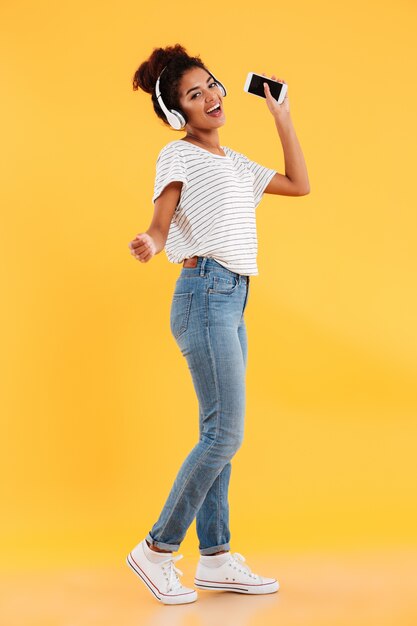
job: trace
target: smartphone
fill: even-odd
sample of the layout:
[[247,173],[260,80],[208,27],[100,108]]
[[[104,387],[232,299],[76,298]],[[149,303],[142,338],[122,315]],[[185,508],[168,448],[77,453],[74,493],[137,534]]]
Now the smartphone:
[[263,83],[267,82],[270,88],[271,94],[278,102],[280,105],[284,100],[287,90],[287,84],[267,78],[264,76],[253,72],[249,72],[244,86],[244,91],[251,94],[259,97],[266,98]]

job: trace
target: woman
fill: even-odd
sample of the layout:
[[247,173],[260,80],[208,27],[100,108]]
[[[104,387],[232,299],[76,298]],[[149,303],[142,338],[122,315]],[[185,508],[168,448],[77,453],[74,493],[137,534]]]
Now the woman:
[[257,576],[249,569],[242,554],[230,552],[228,493],[232,458],[243,442],[245,403],[245,375],[247,359],[247,340],[244,313],[248,299],[250,276],[257,275],[257,242],[255,210],[264,193],[296,196],[310,193],[305,162],[290,118],[288,94],[281,106],[271,95],[265,82],[266,105],[274,118],[284,152],[286,175],[280,174],[219,143],[218,129],[225,124],[224,103],[226,89],[209,71],[199,57],[190,57],[181,45],[154,49],[148,60],[142,63],[134,75],[133,86],[151,94],[155,113],[167,125],[186,132],[185,136],[168,143],[158,154],[153,200],[154,214],[150,227],[129,243],[132,255],[143,264],[165,248],[169,261],[184,264],[175,285],[170,314],[171,331],[189,367],[199,403],[200,440],[183,462],[159,518],[146,536],[127,557],[127,562],[158,600],[167,604],[187,603],[197,600],[196,590],[181,585],[178,575],[183,573],[173,565],[182,555],[173,557],[195,516],[199,543],[200,557],[194,582],[197,588],[224,590],[253,594],[273,593],[280,588],[277,579]]

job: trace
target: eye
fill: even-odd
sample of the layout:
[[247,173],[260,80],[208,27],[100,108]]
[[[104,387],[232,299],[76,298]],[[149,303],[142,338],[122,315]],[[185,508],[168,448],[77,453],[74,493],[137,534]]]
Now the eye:
[[[192,95],[191,99],[193,99],[201,92],[196,92],[196,93]],[[210,85],[210,87],[214,85],[215,86],[217,86],[217,82],[212,82]]]

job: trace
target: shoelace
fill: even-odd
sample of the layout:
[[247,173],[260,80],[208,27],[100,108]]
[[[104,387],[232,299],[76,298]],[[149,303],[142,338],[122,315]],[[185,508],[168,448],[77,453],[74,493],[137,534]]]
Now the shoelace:
[[242,565],[246,560],[244,556],[237,552],[233,552],[235,553],[231,553],[229,562],[233,567],[238,569],[246,573],[255,579],[258,579],[259,577],[257,574],[253,573],[248,565]]
[[164,573],[170,572],[168,573],[167,592],[178,589],[182,586],[180,581],[178,577],[178,574],[182,576],[183,572],[174,565],[174,562],[179,560],[184,556],[181,554],[174,557],[170,557],[160,562],[160,566],[161,564]]

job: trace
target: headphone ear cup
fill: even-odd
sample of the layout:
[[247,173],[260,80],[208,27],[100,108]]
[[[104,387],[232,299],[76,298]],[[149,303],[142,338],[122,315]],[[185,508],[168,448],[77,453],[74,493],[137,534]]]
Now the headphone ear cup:
[[186,124],[186,122],[182,114],[172,108],[167,115],[167,119],[171,126],[172,127],[177,130],[181,130]]
[[216,81],[218,84],[223,97],[225,97],[227,94],[226,88],[224,86],[220,81]]
[[212,73],[211,75],[217,84],[220,89],[221,93],[221,94],[224,98],[227,94],[226,88],[224,86]]
[[165,116],[167,121],[171,127],[177,130],[181,130],[186,124],[186,121],[183,115],[179,112],[175,110],[169,110],[164,103],[161,94],[159,86],[160,84],[160,78],[162,74],[166,67],[164,67],[159,76],[156,82],[155,89],[155,93],[156,99]]

